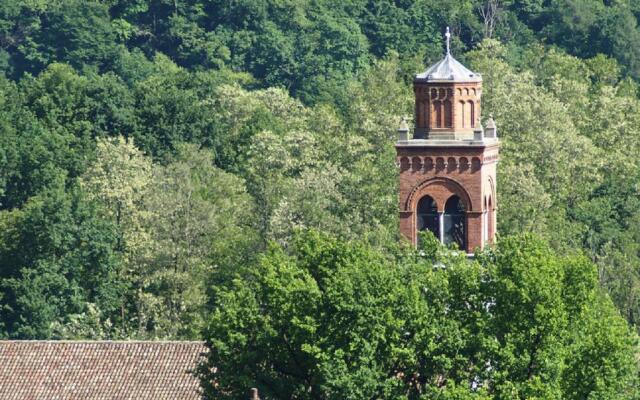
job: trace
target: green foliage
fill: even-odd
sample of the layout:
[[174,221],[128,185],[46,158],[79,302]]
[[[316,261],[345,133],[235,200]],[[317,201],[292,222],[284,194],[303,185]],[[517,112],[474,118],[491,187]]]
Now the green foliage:
[[96,209],[76,190],[67,195],[59,182],[56,186],[29,200],[23,209],[0,212],[0,223],[3,227],[0,243],[0,262],[3,266],[0,278],[3,304],[1,312],[4,329],[3,336],[22,338],[40,338],[57,337],[54,327],[55,323],[66,324],[74,315],[85,312],[89,303],[98,305],[103,318],[117,318],[118,297],[124,295],[127,286],[118,276],[119,260],[113,249],[116,239],[113,227],[99,216]]
[[559,248],[569,251],[581,246],[598,265],[600,282],[608,291],[629,322],[636,325],[638,320],[637,295],[637,234],[633,221],[637,220],[638,200],[637,185],[638,173],[636,132],[640,129],[635,110],[640,104],[637,99],[628,95],[623,82],[618,79],[617,63],[602,56],[585,61],[553,51],[533,47],[523,56],[534,69],[518,72],[505,63],[506,48],[494,42],[485,42],[480,48],[468,55],[479,70],[490,71],[484,75],[487,86],[482,105],[496,113],[504,145],[501,154],[503,161],[499,168],[500,217],[499,230],[501,234],[517,233],[523,229],[536,232],[546,237]]
[[243,398],[247,387],[258,387],[264,399],[293,398],[495,398],[559,398],[576,399],[596,397],[633,398],[636,383],[635,364],[636,338],[599,290],[595,266],[582,257],[561,257],[533,236],[511,237],[500,242],[496,249],[478,255],[478,263],[454,254],[445,255],[435,266],[413,250],[391,255],[359,241],[351,243],[311,231],[297,233],[288,249],[273,244],[255,265],[241,270],[215,289],[213,309],[206,333],[210,353],[200,372],[206,398]]
[[[373,59],[383,57],[393,51],[398,52],[403,60],[434,59],[441,49],[441,33],[445,25],[450,25],[455,33],[453,47],[458,54],[471,48],[483,38],[497,38],[515,47],[526,48],[537,42],[556,45],[579,57],[588,58],[603,54],[616,59],[627,75],[639,77],[640,53],[634,45],[640,35],[637,22],[638,8],[633,2],[604,3],[593,0],[569,1],[496,1],[460,0],[452,2],[420,1],[357,0],[343,1],[265,1],[245,0],[236,2],[192,0],[176,2],[158,1],[149,3],[136,0],[111,2],[64,0],[55,2],[35,1],[15,1],[0,5],[0,69],[16,79],[25,72],[37,74],[53,62],[66,62],[79,69],[115,70],[123,52],[140,50],[150,56],[160,51],[178,64],[193,71],[227,68],[252,73],[264,87],[277,86],[286,88],[307,103],[330,102],[343,94],[343,87],[351,78],[362,72]],[[495,10],[489,13],[490,5],[495,3]]]
[[[0,19],[0,336],[14,338],[139,338],[200,339],[207,320],[209,339],[217,339],[220,371],[221,396],[235,396],[254,384],[273,397],[446,398],[634,398],[634,339],[616,312],[620,312],[634,331],[640,326],[639,114],[638,5],[632,2],[558,1],[296,1],[120,1],[1,1]],[[453,54],[484,76],[483,111],[495,114],[502,145],[498,176],[500,246],[470,264],[424,236],[419,255],[388,244],[398,242],[397,173],[393,143],[400,117],[413,115],[412,75],[442,55],[441,33],[447,24],[453,29]],[[508,238],[523,231],[540,234],[555,250],[531,238]],[[324,234],[295,234],[312,228]]]
[[257,241],[252,224],[251,215],[254,211],[252,200],[245,190],[241,180],[214,167],[209,152],[197,149],[193,144],[179,147],[176,157],[166,166],[157,166],[153,176],[153,184],[145,206],[154,217],[149,226],[152,233],[153,254],[140,278],[142,290],[139,315],[145,318],[140,323],[152,328],[151,334],[164,337],[199,338],[203,325],[204,306],[207,301],[206,286],[215,272],[250,260]]
[[55,62],[66,62],[80,68],[89,67],[107,68],[117,51],[114,32],[111,24],[108,7],[103,3],[94,1],[66,0],[53,2],[39,1],[21,1],[4,3],[0,8],[2,20],[1,30],[3,38],[3,48],[11,55],[5,71],[19,77],[23,72],[39,72],[49,64]]

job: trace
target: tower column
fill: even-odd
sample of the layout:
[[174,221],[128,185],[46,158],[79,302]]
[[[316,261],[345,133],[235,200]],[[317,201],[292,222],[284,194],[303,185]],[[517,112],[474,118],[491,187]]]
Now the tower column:
[[483,225],[482,227],[483,213],[481,212],[467,212],[468,240],[468,251],[473,251],[473,249],[478,248],[482,249],[484,247],[483,234]]
[[487,242],[489,235],[489,224],[488,211],[486,208],[483,213],[483,233],[482,242],[483,244]]
[[438,213],[439,225],[439,239],[442,244],[444,244],[444,212],[440,212]]
[[413,212],[408,212],[400,212],[400,231],[413,245],[417,245],[417,240],[416,236],[413,232],[417,231],[416,230],[414,214]]

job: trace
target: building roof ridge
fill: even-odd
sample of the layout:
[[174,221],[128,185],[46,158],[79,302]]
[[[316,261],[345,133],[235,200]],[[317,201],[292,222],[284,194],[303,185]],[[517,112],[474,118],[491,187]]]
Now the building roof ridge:
[[424,72],[416,75],[414,79],[429,82],[481,82],[482,78],[481,75],[470,70],[458,61],[451,55],[450,46],[451,33],[449,28],[447,25],[445,34],[446,48],[445,56],[437,62],[433,64]]
[[184,344],[188,343],[197,344],[204,344],[205,340],[141,340],[137,339],[133,340],[95,340],[83,339],[79,340],[61,339],[62,340],[50,339],[0,339],[0,344],[5,343],[71,343],[75,344],[84,343],[90,344],[95,343],[111,343],[134,344],[138,343],[151,344]]
[[415,76],[415,80],[423,80],[429,82],[437,81],[460,82],[477,82],[482,81],[481,75],[470,70],[453,57],[451,54],[446,54],[445,57],[432,65],[424,72],[420,73]]

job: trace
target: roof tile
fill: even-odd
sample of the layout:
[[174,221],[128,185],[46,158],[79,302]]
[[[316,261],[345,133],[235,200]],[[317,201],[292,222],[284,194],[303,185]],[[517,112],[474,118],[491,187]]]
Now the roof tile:
[[206,349],[202,342],[92,341],[0,341],[0,400],[109,400],[113,399],[124,400],[195,400],[200,398],[199,382],[193,373]]

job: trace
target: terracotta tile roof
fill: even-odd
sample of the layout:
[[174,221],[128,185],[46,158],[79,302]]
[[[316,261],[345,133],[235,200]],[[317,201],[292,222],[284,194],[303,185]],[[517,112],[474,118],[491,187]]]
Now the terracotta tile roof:
[[0,399],[5,400],[134,400],[193,400],[199,399],[199,383],[192,373],[205,349],[203,342],[151,342],[133,341],[129,342],[91,341],[0,341]]

